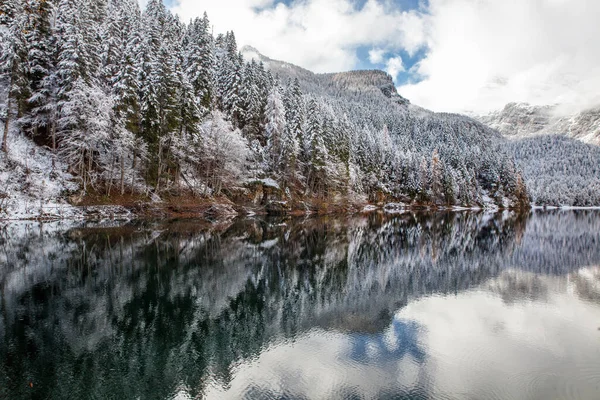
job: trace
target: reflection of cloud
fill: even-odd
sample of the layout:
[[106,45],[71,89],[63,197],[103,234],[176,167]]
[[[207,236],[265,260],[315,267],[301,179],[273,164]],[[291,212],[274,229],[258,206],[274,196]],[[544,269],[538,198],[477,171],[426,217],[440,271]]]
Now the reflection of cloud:
[[594,267],[580,270],[576,273],[570,274],[569,279],[570,286],[574,288],[576,293],[583,299],[600,304],[600,267]]
[[[600,361],[597,356],[598,326],[600,322],[600,310],[597,305],[586,303],[576,295],[572,295],[567,288],[568,277],[535,277],[531,275],[521,275],[525,281],[536,280],[549,293],[546,301],[536,301],[531,297],[511,304],[485,290],[464,293],[455,297],[434,297],[415,302],[398,313],[397,317],[414,320],[428,329],[422,341],[428,352],[427,374],[433,377],[436,387],[451,397],[461,397],[468,393],[467,398],[483,398],[485,393],[496,393],[498,398],[523,398],[527,390],[535,390],[536,398],[552,398],[555,390],[569,387],[580,390],[581,398],[593,398],[597,393],[596,383],[600,377]],[[584,365],[588,368],[586,373],[581,370]],[[502,276],[491,282],[506,279]]]
[[[571,390],[582,398],[594,398],[600,376],[600,360],[598,356],[598,326],[600,322],[600,310],[597,304],[585,302],[572,287],[575,278],[593,276],[592,282],[597,282],[599,268],[587,268],[567,276],[553,277],[508,271],[484,284],[479,289],[452,296],[435,296],[416,301],[397,312],[391,325],[380,335],[356,335],[314,330],[297,338],[294,342],[284,342],[271,346],[254,359],[238,365],[233,372],[234,377],[227,389],[215,383],[205,393],[207,399],[241,398],[251,393],[276,397],[287,396],[298,398],[341,398],[348,394],[360,398],[376,398],[387,393],[418,393],[434,397],[465,398],[554,398],[557,391]],[[531,296],[525,294],[529,287]],[[538,296],[540,290],[546,295]]]
[[384,360],[385,368],[381,368],[381,364],[374,361],[380,359],[383,349],[373,341],[360,342],[366,349],[365,357],[369,360],[355,361],[347,357],[354,352],[357,339],[344,334],[315,330],[291,342],[286,342],[272,346],[255,359],[240,365],[233,371],[235,376],[231,384],[224,388],[214,382],[204,393],[206,399],[234,399],[245,398],[251,394],[259,398],[278,398],[282,397],[315,399],[328,398],[377,398],[384,392],[394,392],[399,386],[408,383],[412,386],[418,385],[420,372],[417,363],[408,355],[398,359]]

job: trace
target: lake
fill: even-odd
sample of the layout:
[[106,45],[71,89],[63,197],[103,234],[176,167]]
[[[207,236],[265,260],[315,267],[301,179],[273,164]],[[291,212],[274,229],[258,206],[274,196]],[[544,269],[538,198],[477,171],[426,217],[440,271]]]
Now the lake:
[[600,211],[537,211],[527,216],[508,213],[373,214],[357,217],[274,219],[252,218],[211,223],[199,220],[86,223],[78,222],[35,223],[22,222],[0,225],[0,399],[545,399],[600,399]]

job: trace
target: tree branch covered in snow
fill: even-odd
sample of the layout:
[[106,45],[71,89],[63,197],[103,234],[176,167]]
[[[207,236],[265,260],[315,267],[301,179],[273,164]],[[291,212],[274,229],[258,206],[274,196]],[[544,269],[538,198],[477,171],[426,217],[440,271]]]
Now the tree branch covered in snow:
[[2,58],[0,82],[7,87],[3,119],[22,134],[48,147],[80,182],[82,191],[107,194],[133,192],[161,194],[189,191],[198,196],[217,196],[252,179],[276,181],[288,198],[340,199],[357,196],[379,202],[383,198],[437,205],[485,205],[518,206],[528,202],[527,195],[517,166],[497,133],[464,116],[431,113],[413,106],[397,93],[390,76],[380,71],[357,71],[349,73],[316,75],[300,68],[264,58],[244,60],[233,32],[213,36],[207,15],[184,24],[158,0],[149,0],[145,10],[140,10],[137,0],[26,0],[6,0],[2,5]]

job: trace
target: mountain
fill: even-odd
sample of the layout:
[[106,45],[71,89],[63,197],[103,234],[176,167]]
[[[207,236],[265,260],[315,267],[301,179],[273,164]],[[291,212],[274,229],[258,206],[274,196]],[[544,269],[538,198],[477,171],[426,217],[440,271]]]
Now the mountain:
[[353,134],[353,147],[356,151],[356,160],[364,166],[361,170],[371,193],[385,194],[409,203],[418,200],[428,203],[463,205],[481,205],[493,203],[500,206],[516,205],[524,195],[518,195],[516,190],[524,193],[517,170],[509,155],[502,148],[503,138],[498,132],[469,117],[456,114],[435,113],[414,105],[398,93],[390,75],[380,70],[351,71],[338,73],[316,74],[291,64],[271,59],[252,47],[243,47],[242,52],[246,60],[260,62],[266,69],[283,83],[297,81],[308,102],[315,99],[330,117],[349,126]]
[[380,70],[363,70],[338,73],[317,74],[292,64],[282,61],[272,59],[264,55],[254,47],[248,46],[244,46],[241,50],[242,54],[247,61],[255,60],[261,62],[275,75],[290,80],[298,79],[302,90],[314,94],[325,95],[339,93],[338,90],[344,90],[357,92],[372,91],[376,96],[380,91],[387,98],[400,105],[408,106],[411,101],[399,95],[391,76],[385,72]]
[[502,110],[474,118],[502,133],[507,140],[504,147],[514,158],[523,175],[533,203],[540,206],[596,206],[600,204],[600,142],[600,108],[593,108],[568,115],[561,106],[536,106],[524,103],[509,103]]
[[533,135],[558,134],[592,144],[600,145],[600,107],[592,108],[565,116],[558,106],[536,106],[524,103],[509,103],[502,110],[483,116],[476,117],[481,122],[499,131],[508,137],[528,137]]
[[506,145],[506,150],[513,155],[523,175],[533,203],[537,205],[586,207],[600,205],[600,147],[582,142],[578,140],[560,135],[537,135],[519,139],[507,140]]
[[[434,113],[415,106],[398,94],[391,76],[381,71],[356,71],[318,75],[288,63],[273,60],[250,48],[239,50],[234,32],[214,36],[207,15],[184,24],[159,0],[149,0],[143,12],[136,0],[109,0],[102,2],[31,0],[32,6],[13,1],[0,4],[0,93],[0,116],[3,128],[0,178],[9,192],[1,194],[0,212],[4,218],[13,217],[24,202],[38,204],[30,218],[49,202],[62,208],[66,199],[76,204],[126,204],[135,209],[140,204],[165,204],[164,208],[194,215],[206,211],[212,215],[225,212],[223,208],[201,208],[218,203],[230,213],[233,205],[240,212],[288,213],[294,211],[332,212],[362,209],[367,204],[403,203],[410,207],[446,208],[450,207],[521,208],[528,205],[527,191],[512,156],[503,149],[503,139],[499,133],[466,116]],[[50,166],[36,170],[35,186],[30,184],[32,163]]]

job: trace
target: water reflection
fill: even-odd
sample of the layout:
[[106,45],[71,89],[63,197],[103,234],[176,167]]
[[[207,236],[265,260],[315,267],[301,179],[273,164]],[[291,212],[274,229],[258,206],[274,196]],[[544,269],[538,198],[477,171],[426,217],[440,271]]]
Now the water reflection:
[[0,327],[0,398],[133,398],[156,399],[179,398],[342,398],[442,398],[598,398],[600,385],[600,213],[582,212],[544,213],[527,217],[513,215],[441,214],[372,215],[368,217],[286,220],[252,219],[209,225],[200,221],[140,222],[121,226],[23,223],[3,226],[0,237],[0,287],[2,291]]

